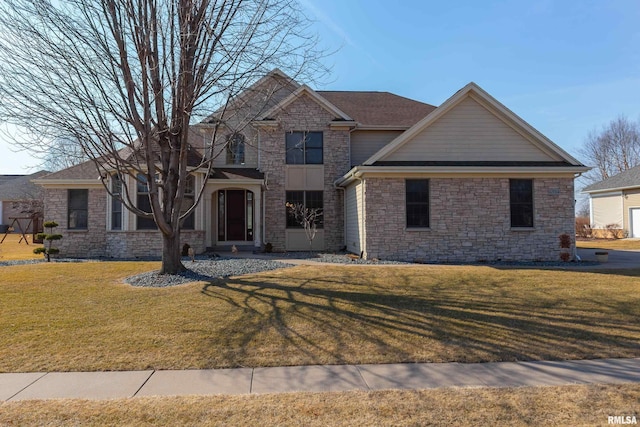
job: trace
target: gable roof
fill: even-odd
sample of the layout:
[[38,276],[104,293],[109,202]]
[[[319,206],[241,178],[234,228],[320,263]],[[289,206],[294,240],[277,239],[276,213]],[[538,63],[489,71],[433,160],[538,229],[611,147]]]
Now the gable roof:
[[0,181],[0,200],[18,200],[37,199],[41,198],[43,189],[30,181],[36,179],[48,174],[50,173],[44,170],[28,175],[11,175],[12,179]]
[[618,174],[596,183],[589,185],[582,190],[583,193],[592,193],[605,191],[618,190],[629,188],[640,187],[640,165],[624,171]]
[[[227,116],[235,111],[242,110],[247,108],[255,110],[253,113],[257,115],[266,110],[279,103],[292,92],[300,87],[300,84],[279,69],[275,68],[231,99],[225,107],[221,107],[201,121],[202,124],[215,123],[219,120],[223,119],[223,115],[225,120],[229,120]],[[251,99],[256,96],[264,98],[264,88],[271,83],[277,83],[277,88],[270,87],[267,103],[256,106],[251,104]]]
[[363,91],[317,91],[318,94],[346,113],[362,127],[374,127],[379,126],[409,128],[437,108],[435,106],[410,99],[387,92]]
[[377,152],[362,164],[367,165],[373,165],[395,151],[431,125],[453,108],[471,95],[491,109],[493,114],[505,122],[517,132],[526,138],[541,150],[552,154],[572,166],[584,166],[577,160],[567,153],[506,107],[473,82],[470,82],[451,97],[408,130]]
[[354,120],[350,116],[325,98],[319,95],[319,93],[304,85],[301,86],[280,102],[261,115],[262,120],[268,120],[274,118],[272,117],[305,94],[308,96],[330,113],[334,115],[336,120],[350,121]]

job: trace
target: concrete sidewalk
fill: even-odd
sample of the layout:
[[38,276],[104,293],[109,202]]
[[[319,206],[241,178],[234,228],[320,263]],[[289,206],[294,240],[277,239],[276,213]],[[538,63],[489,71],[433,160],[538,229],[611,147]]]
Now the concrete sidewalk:
[[407,364],[306,366],[201,370],[163,371],[138,371],[47,373],[10,373],[0,374],[0,401],[13,401],[35,399],[77,398],[82,399],[109,399],[147,396],[236,394],[362,390],[401,389],[422,389],[446,387],[505,387],[559,385],[600,383],[611,384],[635,382],[640,383],[640,358],[628,359],[609,359],[554,362],[511,362],[464,364],[460,363],[429,363]]

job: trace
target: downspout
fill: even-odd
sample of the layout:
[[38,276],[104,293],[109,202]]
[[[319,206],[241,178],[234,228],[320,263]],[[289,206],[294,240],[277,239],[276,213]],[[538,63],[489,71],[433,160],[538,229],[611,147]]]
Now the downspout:
[[[575,237],[574,240],[574,246],[573,250],[574,254],[574,258],[577,262],[581,262],[581,257],[578,255],[577,250],[577,244],[575,244]],[[582,172],[574,174],[574,179],[581,177],[582,173]],[[592,216],[591,209],[591,198],[589,194],[590,210],[590,216]],[[574,218],[575,216],[576,199],[574,196]],[[575,232],[574,230],[574,234],[575,236]],[[575,222],[575,217],[574,220]]]
[[262,192],[262,244],[266,246],[266,201],[265,192],[269,190],[268,187],[268,172],[264,172],[264,189]]

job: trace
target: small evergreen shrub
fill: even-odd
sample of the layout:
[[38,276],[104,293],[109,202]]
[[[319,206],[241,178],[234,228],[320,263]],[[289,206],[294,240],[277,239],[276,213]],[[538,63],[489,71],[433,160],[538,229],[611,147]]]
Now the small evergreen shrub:
[[36,248],[33,252],[36,254],[43,254],[47,262],[50,262],[50,256],[60,253],[59,249],[52,246],[54,241],[60,240],[63,236],[59,234],[54,233],[54,229],[59,225],[54,221],[48,221],[43,224],[46,231],[42,233],[38,233],[37,236],[38,239],[44,241],[44,246]]

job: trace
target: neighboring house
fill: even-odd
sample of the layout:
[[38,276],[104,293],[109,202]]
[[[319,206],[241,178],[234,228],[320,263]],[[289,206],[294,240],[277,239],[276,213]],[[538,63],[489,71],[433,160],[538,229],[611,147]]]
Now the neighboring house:
[[636,166],[609,178],[584,188],[582,192],[589,194],[590,220],[591,226],[597,236],[602,237],[609,237],[609,229],[620,229],[630,237],[640,238],[640,166]]
[[[183,227],[182,240],[201,252],[208,248],[261,247],[270,242],[276,251],[308,249],[304,232],[284,207],[288,201],[324,211],[313,248],[338,252],[342,248],[369,258],[433,261],[558,260],[560,250],[557,237],[562,233],[574,234],[574,176],[588,169],[472,82],[467,85],[438,107],[384,92],[315,91],[275,70],[237,99],[235,114],[222,117],[224,124],[250,111],[255,119],[244,130],[223,132],[227,144],[214,163],[215,171],[208,181],[204,198]],[[122,209],[121,204],[107,195],[93,165],[89,162],[46,176],[36,182],[45,188],[46,219],[56,220],[64,237],[59,245],[64,255],[130,257],[159,255],[162,241],[152,223]],[[193,147],[202,146],[219,116],[214,116],[192,127]],[[254,101],[267,91],[273,95],[268,105],[257,107]],[[147,203],[144,184],[136,197],[141,208]],[[196,170],[191,173],[196,184],[202,182],[202,173]]]
[[[50,173],[46,171],[40,171],[29,175],[0,175],[0,231],[2,232],[14,222],[11,218],[25,218],[34,215],[41,216],[42,212],[43,204],[44,191],[42,187],[33,183],[32,180],[40,178]],[[29,220],[20,220],[21,226],[26,227]],[[33,232],[33,222],[31,226],[23,231],[28,232]]]

